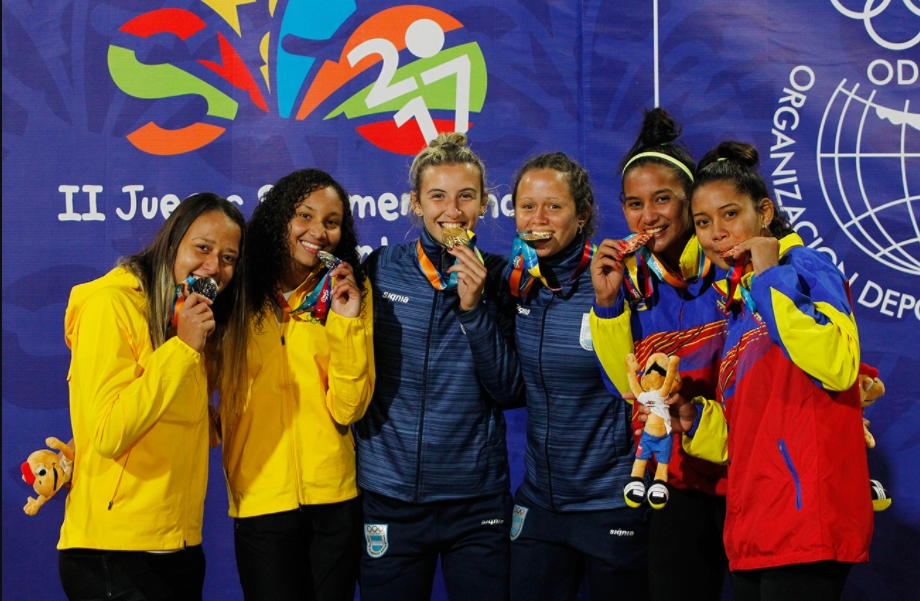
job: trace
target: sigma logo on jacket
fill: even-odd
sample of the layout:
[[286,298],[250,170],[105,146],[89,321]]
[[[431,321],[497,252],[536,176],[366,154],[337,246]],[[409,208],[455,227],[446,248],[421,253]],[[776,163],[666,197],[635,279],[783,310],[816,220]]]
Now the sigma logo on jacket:
[[499,525],[504,524],[505,520],[503,519],[497,518],[493,519],[482,520],[480,525]]
[[387,536],[388,524],[365,524],[364,528],[367,544],[367,553],[372,558],[378,558],[383,556],[388,548],[388,540]]
[[522,315],[529,315],[530,313],[530,309],[527,309],[521,306],[522,305],[517,305],[517,312]]
[[382,297],[395,302],[408,303],[410,299],[408,296],[387,292],[383,292]]
[[611,536],[626,537],[631,537],[635,535],[635,532],[633,531],[621,529],[612,529],[608,532]]

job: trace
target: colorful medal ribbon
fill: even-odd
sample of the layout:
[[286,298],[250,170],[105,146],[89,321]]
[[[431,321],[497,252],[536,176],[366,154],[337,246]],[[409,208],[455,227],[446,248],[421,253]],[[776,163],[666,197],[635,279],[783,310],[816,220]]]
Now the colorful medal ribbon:
[[[665,265],[660,259],[645,246],[641,247],[635,254],[625,259],[626,267],[626,276],[623,281],[629,293],[635,300],[650,299],[654,292],[654,285],[650,273],[654,274],[658,279],[667,283],[676,288],[685,288],[697,281],[708,273],[711,268],[711,262],[702,251],[695,235],[690,238],[682,252],[679,262],[680,273],[676,273]],[[637,234],[633,234],[625,239],[628,240]]]
[[756,310],[756,305],[749,291],[749,288],[753,281],[754,275],[750,268],[751,266],[740,258],[737,258],[726,279],[727,297],[725,305],[727,309],[738,303],[740,307],[742,302],[749,310],[753,314]]
[[[521,239],[519,234],[514,240],[511,255],[510,271],[508,277],[509,287],[512,295],[518,298],[525,298],[535,281],[539,280],[543,285],[554,293],[562,291],[562,286],[555,287],[549,284],[546,277],[541,274],[538,256],[535,249]],[[567,280],[571,281],[577,279],[589,266],[597,247],[587,240],[584,246],[581,260],[577,268]]]
[[292,309],[283,295],[279,287],[275,289],[275,299],[279,306],[286,315],[297,315],[309,311],[312,317],[321,322],[325,322],[329,309],[333,283],[329,270],[324,268],[324,272],[322,278],[319,282],[300,304],[296,308]]
[[184,303],[185,298],[182,292],[184,284],[190,285],[195,282],[195,278],[193,276],[189,276],[181,283],[176,285],[174,294],[173,307],[170,323],[171,322],[172,329],[177,330],[178,328],[178,314]]
[[[421,238],[417,242],[417,264],[419,268],[434,288],[439,291],[452,290],[457,287],[458,274],[455,272],[450,274],[448,281],[446,283],[436,268],[425,253],[422,245]],[[480,262],[484,264],[484,260],[481,253],[476,247],[475,234],[470,230],[465,230],[470,241],[468,247],[475,252]],[[455,257],[452,266],[458,262]]]

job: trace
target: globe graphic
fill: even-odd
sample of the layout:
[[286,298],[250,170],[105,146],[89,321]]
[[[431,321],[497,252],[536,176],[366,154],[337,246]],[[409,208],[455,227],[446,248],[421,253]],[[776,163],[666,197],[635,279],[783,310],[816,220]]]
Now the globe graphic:
[[817,146],[817,161],[820,183],[827,203],[836,221],[852,242],[880,263],[902,272],[920,276],[920,112],[909,112],[910,102],[905,100],[903,106],[883,106],[875,101],[876,89],[860,96],[858,83],[848,86],[845,78],[839,84],[829,100],[822,119]]

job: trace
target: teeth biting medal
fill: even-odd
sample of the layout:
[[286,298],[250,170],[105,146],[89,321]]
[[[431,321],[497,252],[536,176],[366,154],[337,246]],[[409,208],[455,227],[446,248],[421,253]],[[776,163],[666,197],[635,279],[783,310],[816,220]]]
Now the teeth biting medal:
[[653,235],[647,231],[645,232],[639,233],[620,244],[618,250],[623,255],[631,254],[636,252],[648,242]]
[[190,276],[186,281],[188,283],[189,291],[192,292],[197,293],[212,301],[216,298],[218,291],[218,284],[214,279],[206,276],[195,278]]
[[519,239],[526,241],[536,241],[547,240],[552,238],[555,232],[547,231],[537,231],[535,232],[523,232],[519,234]]
[[453,249],[456,245],[469,246],[470,241],[466,232],[463,228],[455,227],[442,227],[442,243],[449,249]]

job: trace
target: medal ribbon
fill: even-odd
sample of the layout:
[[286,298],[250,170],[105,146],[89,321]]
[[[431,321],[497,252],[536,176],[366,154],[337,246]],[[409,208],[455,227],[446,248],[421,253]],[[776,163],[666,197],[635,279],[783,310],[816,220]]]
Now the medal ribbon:
[[292,309],[279,288],[275,288],[275,299],[279,306],[286,315],[297,315],[309,311],[312,317],[321,322],[325,322],[328,313],[331,297],[333,282],[328,269],[326,269],[321,280],[306,297],[296,308]]
[[[549,284],[545,276],[541,274],[538,256],[535,249],[522,240],[518,235],[514,239],[511,257],[511,266],[508,278],[510,290],[513,296],[522,298],[527,295],[535,281],[539,280],[543,285],[554,293],[560,292],[562,287],[554,287]],[[567,281],[572,281],[578,278],[588,267],[593,257],[597,247],[587,240],[584,246],[581,260],[578,266]]]
[[[648,272],[653,273],[658,279],[667,283],[676,288],[685,288],[706,275],[711,268],[711,262],[702,251],[695,235],[689,240],[682,253],[679,261],[680,273],[676,273],[669,268],[653,253],[648,250],[647,246],[643,246],[631,257],[626,258],[627,275],[624,279],[627,289],[633,298],[638,300],[650,298],[654,292],[654,287]],[[632,234],[626,240],[636,235]]]
[[[434,288],[439,291],[452,290],[457,287],[458,274],[455,272],[450,274],[449,279],[445,282],[435,266],[427,256],[424,251],[421,239],[417,240],[417,264],[419,268]],[[481,253],[475,246],[475,234],[470,230],[465,230],[467,235],[470,239],[469,248],[475,252],[480,262],[484,264],[484,260]],[[458,259],[454,258],[452,265],[456,265]]]
[[171,318],[171,325],[174,330],[178,330],[178,314],[184,303],[185,298],[182,292],[184,284],[190,285],[195,282],[194,276],[190,276],[181,283],[176,285],[174,294],[173,307]]
[[[739,258],[737,258],[726,279],[727,297],[725,305],[727,309],[731,307],[736,303],[740,306],[742,302],[752,313],[756,311],[756,304],[748,289],[753,279],[753,274],[750,270],[744,271],[751,266]],[[750,274],[746,282],[742,281]]]

